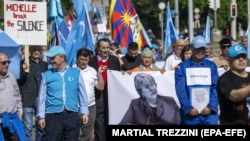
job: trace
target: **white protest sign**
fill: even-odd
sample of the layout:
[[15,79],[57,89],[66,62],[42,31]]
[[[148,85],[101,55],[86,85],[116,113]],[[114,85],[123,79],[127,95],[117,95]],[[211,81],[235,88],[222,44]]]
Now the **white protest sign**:
[[4,3],[4,24],[5,32],[15,41],[19,44],[22,45],[47,45],[47,9],[46,2],[29,2],[13,1],[5,0]]

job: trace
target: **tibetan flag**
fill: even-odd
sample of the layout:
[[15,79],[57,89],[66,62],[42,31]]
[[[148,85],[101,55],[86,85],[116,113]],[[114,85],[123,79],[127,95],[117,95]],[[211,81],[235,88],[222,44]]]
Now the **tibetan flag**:
[[118,43],[125,47],[127,47],[130,42],[137,42],[140,48],[147,44],[150,45],[151,43],[146,41],[146,36],[149,36],[146,34],[147,33],[142,31],[143,27],[142,23],[141,23],[138,15],[130,0],[113,0],[111,1],[110,10],[110,28],[112,39],[113,41]]
[[207,17],[206,24],[204,29],[203,34],[204,37],[207,42],[207,43],[211,43],[210,34],[211,36],[210,25],[210,19],[208,15]]
[[92,32],[90,23],[88,13],[86,6],[86,4],[84,4],[81,12],[79,16],[77,16],[76,20],[73,25],[69,33],[67,41],[65,50],[67,57],[67,62],[71,67],[74,63],[75,65],[76,58],[76,54],[77,52],[80,48],[84,48],[88,49],[94,53],[95,48],[94,37]]
[[174,26],[172,20],[171,12],[169,2],[168,2],[166,10],[166,26],[165,37],[164,52],[167,53],[168,51],[169,46],[175,42],[179,38],[177,34]]

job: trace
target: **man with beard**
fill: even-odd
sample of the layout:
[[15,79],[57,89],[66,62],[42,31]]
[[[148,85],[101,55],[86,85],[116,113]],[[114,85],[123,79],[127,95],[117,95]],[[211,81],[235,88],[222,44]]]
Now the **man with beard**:
[[128,51],[126,55],[122,57],[123,62],[124,64],[122,66],[122,71],[126,71],[128,73],[132,73],[132,69],[139,66],[141,62],[141,56],[138,52],[139,48],[138,49],[138,44],[135,42],[130,42],[128,46]]

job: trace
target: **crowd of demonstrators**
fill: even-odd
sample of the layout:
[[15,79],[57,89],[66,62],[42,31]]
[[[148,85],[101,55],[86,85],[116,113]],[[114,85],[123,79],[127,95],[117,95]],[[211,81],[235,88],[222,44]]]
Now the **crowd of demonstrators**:
[[[42,61],[42,48],[39,46],[30,46],[29,49],[29,55],[30,53],[28,64],[23,60],[21,61],[20,70],[20,76],[18,80],[17,80],[19,87],[22,99],[23,107],[23,122],[27,141],[32,141],[33,139],[32,135],[33,133],[33,118],[36,114],[37,105],[36,101],[37,99],[43,72],[44,72],[48,69],[48,65],[46,62]],[[43,133],[42,128],[38,125],[36,120],[35,124],[36,128],[35,133],[36,131],[36,138],[35,136],[36,141],[41,141],[42,133]]]
[[96,107],[96,117],[94,130],[95,134],[95,141],[105,141],[106,139],[107,131],[107,127],[109,119],[108,108],[108,89],[107,74],[107,70],[113,70],[120,71],[121,67],[120,62],[118,58],[112,55],[110,55],[110,51],[111,42],[110,40],[106,38],[101,38],[103,39],[98,40],[96,47],[98,53],[90,59],[89,64],[90,66],[95,68],[96,71],[98,71],[99,66],[102,66],[106,68],[104,72],[102,74],[104,82],[105,83],[104,90],[101,91],[97,89],[95,89]]
[[[237,113],[242,117],[243,123],[247,123],[246,112],[247,114],[246,104],[247,94],[241,101],[237,96],[238,90],[231,89],[239,86],[239,92],[244,91],[248,91],[248,73],[244,72],[245,76],[234,76],[246,68],[245,63],[247,63],[246,56],[244,52],[236,56],[230,56],[230,49],[236,46],[242,46],[234,43],[229,37],[223,37],[219,43],[221,51],[220,56],[214,56],[211,47],[202,36],[199,35],[194,37],[193,41],[189,45],[184,39],[178,39],[173,45],[173,53],[164,60],[165,56],[163,42],[160,40],[154,39],[153,45],[146,47],[139,47],[136,42],[130,42],[127,48],[127,54],[122,54],[121,46],[107,38],[100,38],[96,44],[96,52],[95,56],[87,49],[80,49],[76,54],[76,64],[72,67],[68,66],[64,49],[59,46],[53,46],[47,52],[46,48],[43,53],[40,47],[30,47],[30,65],[25,64],[22,60],[20,68],[21,70],[20,77],[17,81],[19,85],[22,102],[11,105],[18,108],[6,112],[15,118],[22,114],[23,121],[18,128],[21,131],[15,134],[4,131],[4,135],[23,138],[21,137],[26,134],[27,141],[31,136],[32,130],[32,117],[36,112],[36,106],[38,106],[36,117],[41,128],[37,128],[37,136],[43,134],[40,140],[78,140],[79,136],[84,140],[106,141],[107,127],[109,121],[108,100],[108,93],[107,70],[114,70],[129,73],[142,71],[159,71],[163,74],[167,70],[175,70],[175,88],[177,96],[180,102],[178,111],[174,103],[166,106],[172,110],[162,111],[162,113],[173,111],[172,118],[176,117],[175,121],[162,119],[158,112],[161,111],[158,102],[160,102],[163,106],[167,98],[162,98],[157,93],[155,80],[141,73],[134,79],[135,83],[135,87],[140,97],[132,102],[126,114],[120,124],[198,124],[202,125],[209,124],[213,125],[222,124],[231,124],[232,121],[227,119],[228,113],[223,116],[224,111],[228,108]],[[150,113],[140,113],[151,119],[145,122],[147,118],[141,120],[139,116],[135,121],[128,121],[127,118],[136,115],[134,109],[139,107],[142,103],[146,105]],[[8,73],[1,73],[9,64],[8,60],[1,62],[2,56],[6,60],[7,55],[0,53],[0,87],[4,87],[2,82],[5,79],[11,79],[6,75],[12,75]],[[195,98],[191,97],[201,91],[203,95],[208,95],[202,103],[207,105],[196,105]],[[217,84],[219,78],[217,69],[221,67],[228,71]],[[148,91],[154,92],[150,100],[144,99],[149,96],[144,94]],[[226,84],[231,81],[238,82],[243,82],[228,89],[232,84]],[[164,67],[156,66],[155,61],[164,61]],[[48,69],[46,61],[47,56],[52,68]],[[201,80],[196,74],[209,78]],[[219,117],[218,107],[221,107],[220,120]],[[232,80],[226,82],[225,80],[229,79],[229,73]],[[73,95],[69,95],[69,91],[74,91]],[[147,85],[151,85],[153,89],[146,87]],[[168,104],[174,101],[168,99]],[[80,95],[76,94],[80,89]],[[139,48],[144,48],[140,52]],[[25,70],[29,68],[29,73]],[[241,124],[237,119],[237,124]],[[65,132],[65,128],[70,129]],[[0,116],[3,116],[1,110]],[[143,86],[145,89],[142,93]],[[218,102],[217,90],[219,98]],[[0,103],[0,111],[1,107],[2,103]],[[177,110],[179,114],[175,114]]]
[[221,52],[222,53],[218,56],[213,58],[214,63],[215,63],[218,68],[225,68],[223,69],[228,70],[229,66],[229,63],[227,55],[228,48],[232,45],[231,40],[227,38],[222,38],[224,39],[221,39],[219,43]]
[[42,141],[46,141],[50,140],[55,141],[63,140],[67,141],[72,140],[76,141],[79,139],[80,129],[80,119],[84,125],[85,124],[88,123],[88,116],[89,112],[88,107],[88,102],[86,90],[84,83],[79,70],[71,67],[67,65],[66,60],[66,54],[64,49],[60,46],[52,46],[47,53],[47,58],[48,56],[52,67],[43,73],[42,74],[42,79],[38,99],[37,107],[38,113],[36,117],[40,126],[45,130],[42,136]]
[[79,49],[76,55],[76,64],[73,65],[73,67],[80,69],[81,73],[81,77],[83,78],[87,94],[88,98],[89,119],[88,123],[82,124],[81,127],[81,136],[80,141],[92,141],[94,137],[93,135],[94,133],[94,128],[96,116],[96,111],[95,92],[95,88],[101,91],[102,90],[104,89],[104,82],[102,74],[106,69],[106,66],[99,65],[98,72],[92,67],[88,65],[89,61],[91,57],[91,53],[88,49],[82,48],[80,49]]
[[223,125],[244,125],[249,124],[248,113],[247,102],[247,98],[250,97],[250,73],[246,72],[247,60],[247,52],[245,48],[241,45],[240,44],[236,44],[229,47],[229,48],[227,56],[229,60],[230,69],[226,72],[220,76],[217,87],[219,102],[220,106],[220,124]]
[[171,70],[175,70],[179,63],[182,61],[180,55],[183,48],[187,43],[186,42],[184,39],[178,39],[173,45],[173,50],[174,50],[172,54],[167,57],[164,65],[162,69],[164,69],[166,71]]
[[22,122],[23,108],[20,91],[15,77],[12,73],[8,71],[9,66],[11,62],[6,54],[0,52],[0,104],[0,120],[1,118],[0,127],[0,140],[2,141],[7,140],[26,141],[26,138],[24,128]]
[[[181,106],[180,109],[181,120],[181,124],[188,125],[218,125],[218,101],[216,87],[219,76],[217,67],[213,62],[205,58],[205,53],[207,45],[205,38],[199,35],[194,37],[192,41],[192,54],[191,58],[181,62],[175,71],[175,90]],[[200,97],[205,98],[201,101],[197,101]]]
[[179,107],[173,97],[159,95],[157,89],[157,84],[154,78],[154,77],[149,74],[143,73],[138,73],[134,78],[134,82],[135,88],[139,96],[139,98],[133,99],[131,102],[127,111],[122,119],[119,124],[122,125],[174,125],[178,125],[180,122],[180,118]]

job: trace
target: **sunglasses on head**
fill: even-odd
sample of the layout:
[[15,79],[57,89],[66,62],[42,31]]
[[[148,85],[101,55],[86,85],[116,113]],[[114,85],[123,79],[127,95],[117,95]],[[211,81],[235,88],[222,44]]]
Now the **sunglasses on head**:
[[12,62],[9,60],[1,62],[0,63],[2,65],[6,65],[7,63],[10,64]]

